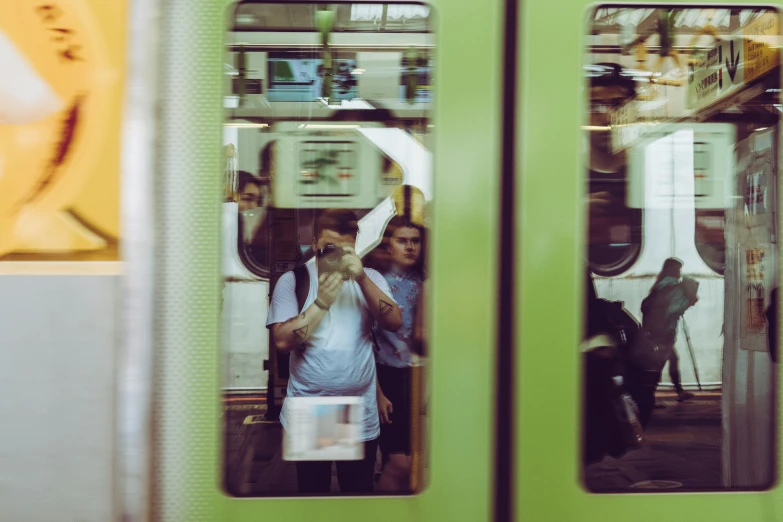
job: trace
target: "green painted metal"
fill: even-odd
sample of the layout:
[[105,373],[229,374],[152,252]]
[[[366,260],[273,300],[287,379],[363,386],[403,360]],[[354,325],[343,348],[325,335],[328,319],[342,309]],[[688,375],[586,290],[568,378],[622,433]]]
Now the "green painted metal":
[[[609,520],[643,522],[707,520],[719,522],[783,520],[783,492],[780,487],[765,493],[738,493],[598,495],[588,493],[581,487],[579,455],[581,379],[579,349],[584,285],[586,168],[580,127],[588,119],[583,70],[588,8],[595,5],[586,0],[559,2],[522,0],[519,27],[520,117],[518,121],[518,243],[516,405],[517,521],[605,522]],[[742,5],[719,2],[716,6]]]
[[[421,494],[407,498],[235,499],[221,491],[221,419],[219,413],[220,283],[219,251],[221,146],[221,108],[226,20],[232,5],[224,0],[206,0],[199,2],[164,2],[162,44],[167,57],[162,72],[162,120],[166,137],[162,151],[162,176],[175,177],[199,198],[189,201],[188,219],[177,221],[173,203],[163,201],[160,276],[164,282],[161,297],[156,434],[156,512],[161,520],[248,522],[261,520],[418,521],[441,520],[475,522],[488,521],[491,513],[492,442],[494,426],[494,384],[496,283],[501,102],[503,1],[487,0],[478,4],[464,0],[435,1],[437,39],[435,112],[435,200],[433,205],[431,333],[432,349],[429,449],[430,453],[429,483]],[[171,162],[179,147],[183,150],[181,176]],[[178,236],[205,250],[193,255]],[[175,179],[164,182],[173,189]]]

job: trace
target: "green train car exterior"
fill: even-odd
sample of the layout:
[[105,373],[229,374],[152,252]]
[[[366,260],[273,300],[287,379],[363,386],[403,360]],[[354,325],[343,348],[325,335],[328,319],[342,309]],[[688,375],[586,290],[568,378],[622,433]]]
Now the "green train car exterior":
[[[130,0],[128,15],[129,40],[122,169],[122,273],[114,293],[123,333],[115,387],[116,409],[113,515],[116,520],[209,522],[292,521],[364,522],[409,521],[507,522],[632,520],[636,522],[708,520],[718,522],[783,520],[783,491],[777,481],[780,456],[779,367],[765,366],[768,401],[775,409],[764,421],[775,429],[767,451],[727,430],[723,459],[737,451],[749,459],[769,456],[774,480],[759,487],[707,491],[603,494],[588,491],[582,476],[584,378],[580,346],[584,338],[585,260],[588,256],[588,156],[583,138],[590,111],[590,85],[585,76],[588,36],[597,5],[586,1],[502,0],[433,0],[436,66],[434,105],[430,118],[434,170],[429,252],[428,336],[431,363],[427,369],[430,392],[425,442],[429,471],[426,483],[415,495],[317,498],[276,497],[238,498],[224,488],[224,372],[220,297],[225,282],[222,252],[224,185],[221,134],[227,113],[224,109],[227,27],[237,5],[229,0]],[[705,6],[629,2],[601,8],[742,9],[758,5],[740,2],[715,2]],[[756,419],[731,416],[742,399],[724,392],[720,422],[730,428]],[[779,220],[777,160],[768,186],[774,194],[774,230]],[[781,263],[776,239],[769,247],[775,277]],[[732,473],[747,473],[752,464],[724,463]],[[730,382],[753,380],[730,365]],[[765,72],[779,86],[780,66]],[[727,257],[740,265],[739,247]],[[776,131],[771,149],[778,150],[780,133]],[[98,295],[94,301],[96,309],[107,301]]]
[[[164,353],[188,353],[188,357],[165,357],[160,369],[163,385],[158,436],[178,443],[162,446],[158,455],[160,507],[180,506],[172,518],[246,520],[259,516],[305,519],[362,520],[373,510],[374,519],[449,520],[579,520],[688,518],[763,520],[774,516],[777,491],[738,494],[714,493],[662,496],[587,494],[579,479],[581,379],[579,360],[570,346],[578,346],[581,336],[585,215],[585,160],[579,138],[587,108],[583,70],[588,3],[504,2],[467,3],[450,1],[432,3],[437,15],[437,57],[435,119],[435,203],[433,208],[432,387],[431,475],[426,490],[411,498],[293,500],[231,499],[221,492],[215,471],[219,465],[214,391],[198,384],[218,378],[213,348],[219,332],[207,328],[215,304],[200,298],[198,309],[189,304],[188,324],[200,324],[200,330],[188,329],[174,318],[195,293],[213,288],[216,258],[174,257],[177,237],[198,238],[215,245],[216,204],[203,195],[215,192],[215,182],[191,178],[189,204],[204,202],[188,223],[176,219],[182,210],[162,204],[160,225],[173,252],[159,268],[173,291],[162,293],[162,324],[172,327]],[[217,62],[227,4],[216,3],[185,11],[172,3],[165,11],[163,29],[168,45],[161,81],[162,93],[188,79],[201,87],[187,101],[180,98],[162,104],[162,119],[177,135],[163,137],[163,178],[172,191],[179,189],[183,173],[218,168],[217,160],[207,152],[217,136],[219,86],[205,66],[208,55]],[[513,259],[513,295],[506,294],[497,279],[508,259]],[[512,375],[498,388],[498,361],[514,363]],[[164,390],[170,386],[183,391],[181,402],[169,403]],[[188,65],[172,57],[186,51],[204,58]],[[510,445],[498,453],[498,429],[509,431]],[[499,483],[504,458],[511,459],[510,482]],[[505,394],[513,394],[510,412],[497,407]],[[512,304],[513,321],[502,322],[503,308]],[[503,190],[513,186],[513,202],[503,202]],[[513,236],[503,236],[505,224],[512,224]],[[179,426],[175,440],[165,426]],[[497,492],[511,485],[505,495]]]
[[[432,332],[433,360],[431,383],[431,422],[428,447],[431,464],[429,483],[424,491],[410,498],[257,499],[229,497],[221,486],[219,365],[220,325],[215,319],[220,306],[219,284],[220,272],[220,178],[205,173],[222,171],[219,147],[224,114],[222,71],[227,20],[233,11],[232,2],[164,3],[160,10],[159,107],[158,209],[155,217],[160,248],[155,267],[158,276],[156,419],[154,427],[155,499],[152,510],[160,520],[250,520],[254,519],[317,520],[490,520],[493,511],[492,486],[496,387],[494,375],[496,361],[498,290],[496,278],[498,264],[503,105],[503,3],[493,1],[478,5],[462,2],[434,3],[437,50],[436,85],[449,86],[436,94],[435,150],[452,151],[435,159],[433,231],[431,249],[433,296],[431,322],[442,327]],[[438,288],[459,287],[458,294],[442,293]],[[181,85],[192,85],[187,96],[180,94]],[[173,251],[189,253],[171,257]]]

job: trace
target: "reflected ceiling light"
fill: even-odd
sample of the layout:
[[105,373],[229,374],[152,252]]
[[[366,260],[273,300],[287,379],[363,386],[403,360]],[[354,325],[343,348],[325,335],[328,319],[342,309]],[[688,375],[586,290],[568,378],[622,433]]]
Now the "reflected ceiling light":
[[755,129],[756,132],[759,132],[764,131],[768,129],[768,127],[763,127]]
[[239,23],[244,24],[249,24],[255,22],[255,18],[253,15],[247,14],[241,14],[236,17],[236,21]]
[[339,109],[362,110],[372,110],[375,108],[373,106],[364,100],[357,98],[350,100],[343,100],[338,104],[331,104],[324,98],[320,96],[319,100],[330,109]]
[[269,124],[263,123],[238,122],[230,122],[228,123],[224,123],[224,127],[247,128],[265,128],[269,127]]
[[308,129],[357,129],[361,127],[358,125],[352,125],[344,124],[346,125],[336,124],[301,124],[297,127]]
[[364,73],[365,71],[364,69],[358,68],[351,71],[351,74],[356,75],[360,75]]
[[430,10],[429,7],[420,5],[394,4],[388,4],[385,6],[381,4],[353,4],[351,8],[350,20],[361,22],[373,22],[380,21],[383,17],[383,11],[386,6],[386,20],[397,20],[406,19],[411,20],[415,18],[428,18]]
[[611,126],[583,126],[581,127],[583,130],[596,131],[607,131],[611,130]]

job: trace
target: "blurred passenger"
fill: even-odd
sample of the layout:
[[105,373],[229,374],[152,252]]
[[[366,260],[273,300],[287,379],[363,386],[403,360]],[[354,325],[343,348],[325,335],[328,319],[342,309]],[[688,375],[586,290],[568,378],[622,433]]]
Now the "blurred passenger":
[[771,292],[769,306],[766,311],[769,349],[771,359],[774,363],[778,363],[778,337],[779,333],[778,318],[778,301],[779,287],[775,287]]
[[262,192],[261,185],[261,180],[246,171],[237,171],[237,177],[238,209],[241,212],[253,209],[261,206],[261,196]]
[[680,319],[687,309],[694,305],[698,300],[698,296],[688,296],[681,282],[681,276],[682,262],[674,258],[667,258],[664,263],[663,267],[649,293],[642,303],[641,309],[643,316],[642,326],[659,348],[665,350],[669,353],[668,360],[670,377],[677,393],[678,399],[681,402],[693,397],[692,393],[684,391],[681,382],[675,345],[678,324]]
[[[301,310],[297,303],[295,274],[289,271],[280,278],[274,289],[267,322],[274,347],[279,351],[290,353],[290,374],[287,391],[287,397],[343,396],[362,397],[364,402],[359,438],[364,444],[364,459],[357,461],[340,461],[336,463],[339,486],[343,493],[372,493],[374,488],[373,473],[380,431],[376,389],[376,371],[372,341],[372,326],[376,322],[385,330],[396,331],[402,324],[401,310],[392,297],[387,282],[377,271],[363,266],[355,251],[358,222],[355,214],[350,209],[324,210],[315,220],[312,246],[315,253],[315,262],[306,265],[309,277],[309,293]],[[301,493],[324,494],[330,492],[331,462],[327,461],[296,462],[298,488]],[[288,430],[285,402],[280,417],[283,428]]]
[[415,340],[424,338],[421,326],[417,327],[424,273],[424,248],[425,232],[422,226],[408,222],[404,216],[394,216],[386,227],[381,245],[369,256],[368,263],[382,273],[402,313],[402,327],[394,333],[378,327],[375,332],[377,345],[376,356],[378,378],[378,402],[381,419],[381,434],[379,442],[384,464],[378,483],[379,492],[409,492],[412,460],[411,442],[412,401],[418,399],[412,395],[412,367],[420,364],[420,345]]
[[[586,266],[584,335],[582,347],[584,376],[582,457],[584,465],[598,462],[607,455],[618,458],[641,443],[646,420],[637,404],[648,401],[652,410],[656,380],[647,383],[645,374],[625,365],[627,355],[639,329],[638,321],[625,309],[623,303],[599,298],[596,291],[590,268]],[[600,219],[612,203],[611,195],[604,192],[590,194],[588,199],[590,228],[600,226]]]

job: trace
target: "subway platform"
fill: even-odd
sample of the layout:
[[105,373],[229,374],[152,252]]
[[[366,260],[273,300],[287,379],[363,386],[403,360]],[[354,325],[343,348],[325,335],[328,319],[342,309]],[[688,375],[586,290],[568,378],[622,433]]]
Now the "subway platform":
[[666,407],[662,409],[656,409],[645,433],[646,440],[641,448],[630,451],[619,459],[607,458],[586,468],[583,481],[586,488],[592,492],[611,493],[663,490],[698,491],[722,489],[721,450],[722,433],[721,418],[721,392],[695,392],[695,397],[680,404],[673,392],[658,393],[658,398]]

